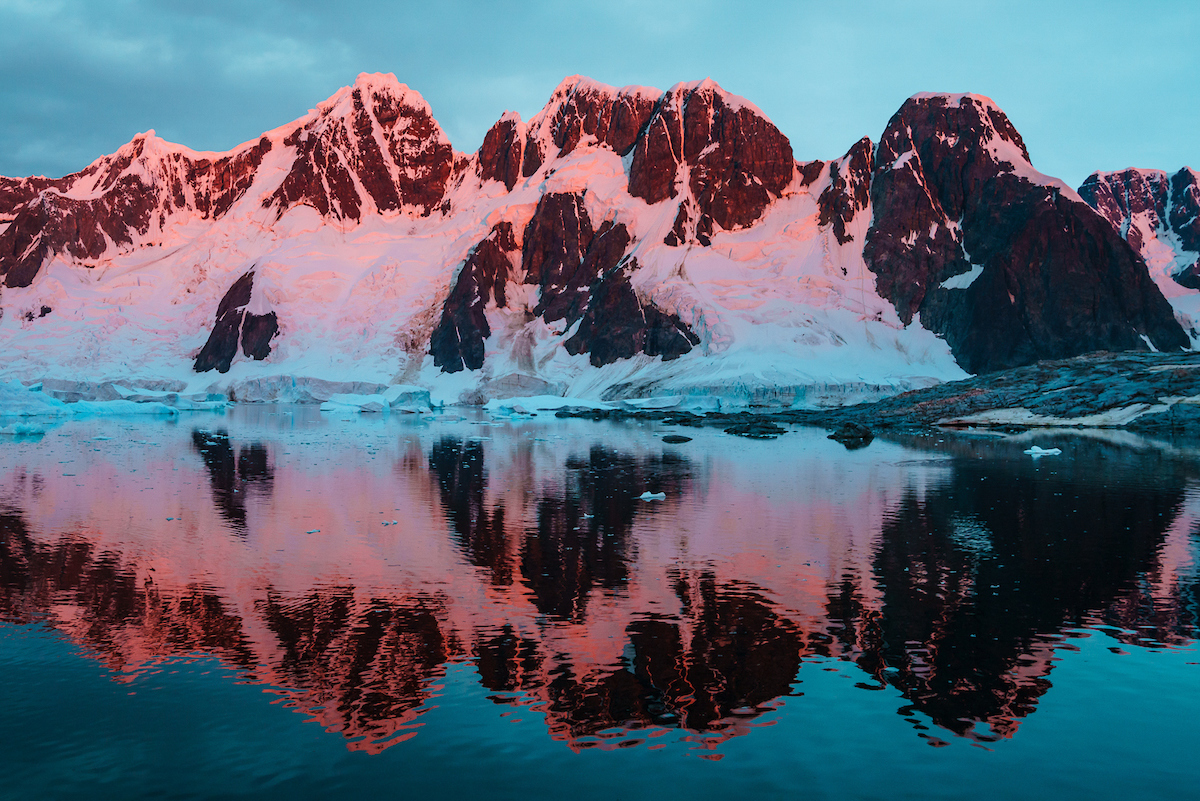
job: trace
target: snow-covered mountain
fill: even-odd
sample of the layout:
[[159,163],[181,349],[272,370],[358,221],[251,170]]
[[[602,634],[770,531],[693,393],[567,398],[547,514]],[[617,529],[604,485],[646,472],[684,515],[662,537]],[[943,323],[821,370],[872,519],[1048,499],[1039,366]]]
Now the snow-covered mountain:
[[1190,344],[1137,250],[1072,190],[1033,169],[1020,136],[994,102],[976,95],[917,95],[891,119],[878,147],[866,137],[833,161],[796,161],[788,140],[759,109],[708,80],[659,89],[609,87],[581,77],[567,78],[531,121],[506,112],[473,155],[455,152],[421,96],[389,75],[363,75],[304,117],[226,153],[197,153],[146,133],[73,176],[0,180],[1,378],[176,379],[195,387],[234,388],[259,378],[278,388],[290,377],[424,385],[446,400],[552,393],[588,397],[706,394],[774,404],[841,402],[1048,358],[1101,349],[1179,349]]
[[1172,303],[1194,339],[1200,335],[1195,329],[1200,328],[1200,289],[1200,174],[1186,167],[1171,175],[1163,171],[1132,168],[1117,172],[1097,172],[1088,177],[1080,188],[1079,194],[1115,227],[1145,261],[1152,277],[1162,292]]

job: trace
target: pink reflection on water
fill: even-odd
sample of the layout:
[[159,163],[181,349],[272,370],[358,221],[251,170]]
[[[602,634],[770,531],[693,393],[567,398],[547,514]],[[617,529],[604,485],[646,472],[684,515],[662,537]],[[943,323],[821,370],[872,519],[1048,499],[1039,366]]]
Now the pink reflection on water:
[[[346,737],[349,748],[376,752],[416,735],[422,717],[434,710],[448,664],[470,663],[496,704],[524,706],[544,715],[550,735],[576,748],[623,747],[681,728],[701,751],[751,731],[789,695],[803,661],[827,656],[853,660],[882,687],[894,683],[935,714],[956,695],[937,684],[964,614],[978,593],[970,554],[904,568],[919,587],[935,587],[937,598],[914,608],[929,616],[896,656],[880,638],[889,578],[881,538],[904,508],[923,508],[948,482],[949,462],[883,443],[853,454],[816,434],[752,444],[703,430],[685,452],[665,447],[645,429],[562,422],[502,430],[465,423],[428,427],[334,424],[288,427],[259,414],[246,420],[197,419],[143,430],[122,422],[71,424],[37,442],[13,448],[0,477],[6,579],[0,615],[18,621],[44,616],[124,677],[157,667],[165,657],[213,653],[253,681],[280,688],[288,703]],[[993,698],[979,714],[993,736],[1010,736],[1044,691],[1061,639],[1034,636],[998,657]],[[1185,537],[1169,532],[1152,571],[1161,608],[1192,567]],[[1195,519],[1191,502],[1169,531],[1190,531]],[[667,492],[665,501],[637,500],[645,489]]]

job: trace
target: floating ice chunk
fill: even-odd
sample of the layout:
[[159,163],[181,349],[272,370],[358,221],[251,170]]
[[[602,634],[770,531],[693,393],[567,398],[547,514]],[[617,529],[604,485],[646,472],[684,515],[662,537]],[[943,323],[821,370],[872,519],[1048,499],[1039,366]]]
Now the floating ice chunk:
[[320,533],[321,529],[314,529],[306,532],[307,534],[311,534]]
[[1024,451],[1024,453],[1030,455],[1036,459],[1045,456],[1059,455],[1062,453],[1061,449],[1057,448],[1044,449],[1035,445]]
[[44,435],[47,430],[43,427],[38,425],[27,423],[12,423],[6,426],[0,426],[0,436],[31,436]]
[[646,501],[661,500],[665,500],[666,496],[665,492],[654,493],[646,490],[638,499]]
[[76,417],[142,415],[178,416],[179,410],[173,407],[157,402],[145,402],[137,403],[126,400],[114,400],[110,401],[79,401],[70,405]]
[[21,417],[42,416],[62,417],[71,415],[72,411],[64,402],[44,394],[38,389],[28,388],[17,382],[0,381],[0,416],[17,416]]
[[390,407],[428,407],[432,405],[429,390],[410,385],[392,385],[382,392],[382,396]]

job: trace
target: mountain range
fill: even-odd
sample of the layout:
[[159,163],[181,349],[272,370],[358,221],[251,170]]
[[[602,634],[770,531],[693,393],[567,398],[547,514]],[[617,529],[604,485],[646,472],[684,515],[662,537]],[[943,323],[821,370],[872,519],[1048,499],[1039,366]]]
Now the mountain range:
[[803,161],[761,109],[707,80],[657,89],[607,86],[579,76],[565,79],[533,119],[503,114],[473,155],[455,151],[422,97],[390,75],[363,75],[305,116],[224,153],[196,152],[146,132],[72,176],[0,178],[0,378],[169,381],[235,395],[250,382],[283,397],[299,377],[368,386],[416,383],[446,401],[546,394],[610,398],[686,393],[768,405],[839,403],[1096,350],[1188,350],[1200,337],[1200,178],[1194,170],[1093,173],[1077,191],[1035,169],[1020,134],[997,104],[981,95],[922,93],[905,100],[876,142],[864,137],[838,159]]

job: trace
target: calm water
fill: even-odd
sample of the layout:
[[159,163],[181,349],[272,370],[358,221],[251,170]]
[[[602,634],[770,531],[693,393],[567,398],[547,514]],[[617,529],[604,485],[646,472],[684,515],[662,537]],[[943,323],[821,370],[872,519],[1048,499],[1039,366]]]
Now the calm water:
[[[330,797],[646,798],[748,795],[847,798],[1186,797],[1195,792],[1199,716],[1200,464],[1120,439],[1041,435],[1033,439],[879,442],[852,453],[813,430],[762,443],[691,429],[692,443],[663,445],[663,425],[462,417],[341,420],[294,407],[239,407],[226,416],[70,422],[37,439],[0,440],[0,758],[4,797]],[[1034,443],[1065,454],[1035,461],[1021,452]]]

